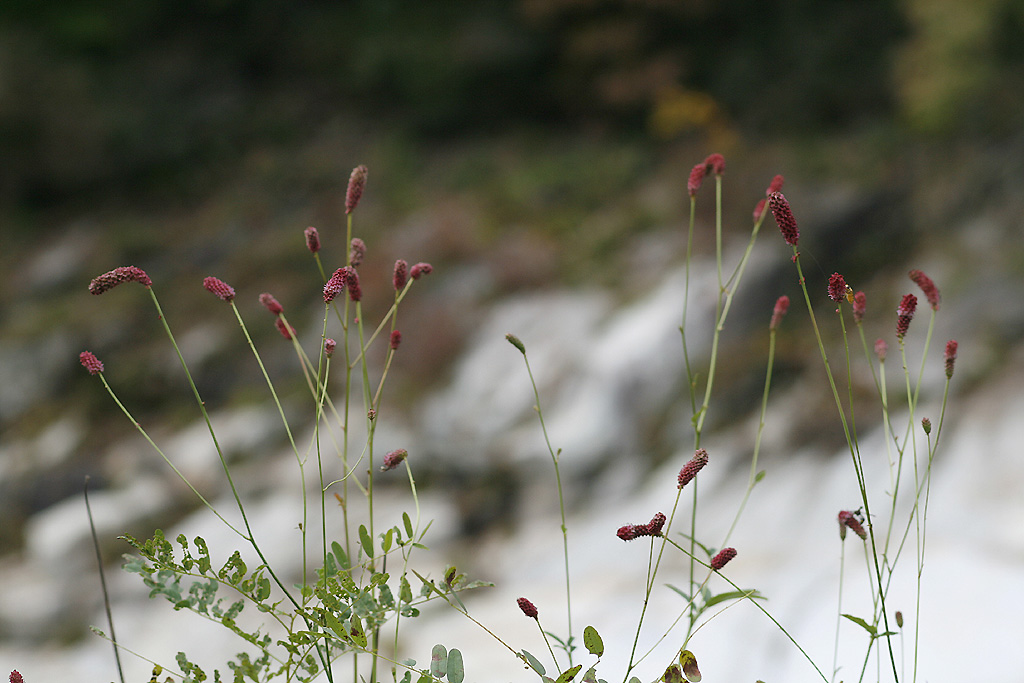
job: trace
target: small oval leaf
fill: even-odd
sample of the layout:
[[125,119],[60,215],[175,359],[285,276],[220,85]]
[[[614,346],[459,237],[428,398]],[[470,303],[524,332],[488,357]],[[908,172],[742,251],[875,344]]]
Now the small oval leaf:
[[447,665],[448,657],[446,647],[440,644],[436,644],[432,649],[431,655],[430,674],[438,678],[444,677],[447,672]]
[[587,648],[589,653],[598,657],[602,657],[604,652],[604,645],[601,637],[595,628],[591,626],[587,626],[584,631],[583,638],[584,643]]
[[447,679],[451,683],[463,683],[465,676],[464,665],[461,651],[453,647],[448,653]]
[[530,668],[534,670],[539,676],[544,676],[546,672],[545,668],[537,658],[529,652],[524,649],[521,652]]

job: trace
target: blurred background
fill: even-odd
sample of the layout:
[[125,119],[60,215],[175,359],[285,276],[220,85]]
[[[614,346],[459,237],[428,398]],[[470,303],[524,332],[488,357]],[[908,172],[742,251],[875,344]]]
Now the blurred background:
[[[560,539],[537,549],[538,526],[553,534],[550,466],[524,389],[521,360],[501,337],[515,331],[534,354],[568,469],[571,506],[586,531],[596,508],[615,512],[594,534],[651,516],[658,472],[673,474],[692,452],[678,331],[690,168],[713,151],[726,154],[724,209],[727,255],[735,261],[749,233],[751,210],[776,172],[801,224],[805,274],[821,296],[833,270],[878,304],[868,335],[889,335],[908,268],[923,268],[943,291],[925,401],[941,400],[941,344],[955,336],[961,345],[949,450],[970,459],[949,468],[949,557],[936,592],[975,611],[944,622],[942,597],[930,615],[937,650],[970,632],[969,660],[994,680],[1020,681],[1024,669],[995,657],[1013,630],[989,610],[1024,606],[1019,414],[1024,257],[1024,2],[932,0],[546,0],[278,2],[271,0],[5,2],[0,8],[0,498],[0,667],[21,669],[31,683],[74,672],[82,680],[114,680],[109,646],[87,630],[101,623],[101,597],[80,498],[86,474],[102,507],[102,547],[113,568],[126,548],[117,534],[197,527],[197,506],[77,362],[84,348],[99,354],[121,399],[209,491],[222,491],[215,460],[196,428],[197,413],[148,300],[134,285],[92,298],[88,280],[119,265],[145,268],[239,466],[290,458],[259,374],[228,312],[200,286],[212,274],[235,286],[240,308],[298,426],[310,422],[293,356],[256,299],[265,290],[279,298],[309,352],[316,348],[322,312],[319,275],[304,246],[303,228],[317,226],[330,270],[344,262],[344,191],[351,168],[366,163],[371,173],[353,232],[370,246],[362,272],[367,310],[386,311],[394,259],[433,262],[435,274],[417,283],[400,318],[405,338],[388,386],[394,442],[420,454],[416,475],[435,496],[437,548],[514,592],[540,578],[523,568],[558,558]],[[730,323],[706,447],[723,449],[722,467],[745,483],[751,418],[760,398],[767,321],[776,296],[799,293],[786,247],[769,219]],[[844,465],[841,443],[804,312],[781,333],[775,389],[785,407],[765,461],[784,469],[798,452],[806,471]],[[124,576],[114,580],[115,609],[147,647],[167,646],[166,605],[147,604],[143,588]],[[752,647],[750,676],[811,678],[770,643]],[[713,250],[713,191],[706,186],[697,203],[699,267]],[[810,515],[799,495],[765,503],[780,527]],[[597,599],[621,579],[583,573],[580,591]],[[823,494],[821,532],[831,544],[838,501]],[[878,422],[869,381],[861,387],[865,434]],[[247,491],[271,503],[274,485],[253,473]],[[977,580],[1001,587],[1001,598],[963,596]],[[493,618],[519,620],[503,611],[519,595],[500,591]],[[503,661],[495,677],[526,680],[515,662]],[[719,672],[747,673],[725,649]],[[722,618],[717,640],[736,643],[737,635]],[[713,289],[690,312],[700,326]],[[642,558],[628,557],[620,570],[642,572]],[[149,663],[134,661],[136,679],[148,676]],[[978,574],[979,552],[992,561]]]

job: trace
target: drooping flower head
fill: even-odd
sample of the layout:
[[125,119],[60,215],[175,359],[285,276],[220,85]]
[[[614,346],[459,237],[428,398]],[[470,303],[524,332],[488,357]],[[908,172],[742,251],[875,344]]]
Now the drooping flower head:
[[845,539],[846,529],[848,528],[853,531],[863,540],[867,540],[867,533],[853,512],[844,510],[839,512],[838,517],[838,521],[840,528],[840,534],[841,540]]
[[723,174],[725,169],[725,160],[723,155],[719,153],[713,153],[706,158],[704,163],[707,167],[707,171],[719,176]]
[[846,298],[847,285],[843,276],[836,271],[829,279],[828,290],[828,294],[831,299],[836,302],[840,302]]
[[726,547],[717,553],[711,560],[711,567],[715,570],[720,570],[738,554],[734,547]]
[[389,471],[394,469],[406,459],[408,455],[407,449],[397,449],[387,453],[384,457],[383,464],[380,471]]
[[709,461],[707,450],[702,448],[697,450],[692,458],[683,467],[680,471],[677,477],[677,488],[681,489],[686,486]]
[[419,279],[422,276],[431,274],[433,270],[432,266],[429,263],[421,262],[414,265],[410,270],[410,277],[415,280]]
[[396,291],[401,291],[405,286],[408,280],[408,265],[406,261],[401,259],[399,259],[395,262],[393,274],[393,286]]
[[691,171],[688,179],[687,186],[688,192],[691,197],[695,196],[701,186],[707,171],[707,167],[706,163],[701,163],[694,166]]
[[98,295],[103,293],[122,283],[129,282],[137,282],[147,288],[151,288],[152,282],[148,275],[140,268],[133,266],[122,266],[114,269],[96,277],[90,282],[89,289],[90,293],[94,295]]
[[909,270],[909,276],[911,280],[920,287],[932,309],[938,311],[940,304],[940,295],[938,290],[931,278],[918,269]]
[[791,246],[797,246],[799,238],[799,232],[796,221],[794,217],[789,204],[784,195],[780,192],[773,192],[769,197],[769,205],[778,226],[787,244]]
[[396,329],[391,332],[389,340],[389,346],[391,350],[397,350],[401,342],[402,336],[400,331]]
[[945,373],[948,379],[953,376],[955,362],[958,352],[958,342],[955,340],[949,340],[946,345],[944,354],[945,368]]
[[82,351],[79,356],[80,362],[89,372],[90,374],[95,375],[104,371],[104,365],[96,356],[96,355],[89,351]]
[[903,297],[897,310],[898,316],[896,330],[896,336],[901,339],[906,335],[911,321],[916,311],[917,299],[913,294],[908,294]]
[[317,253],[321,247],[320,241],[317,229],[311,226],[305,229],[304,233],[307,247],[311,253]]
[[346,214],[351,214],[358,204],[364,191],[367,178],[368,170],[365,165],[359,165],[351,173],[346,195],[346,202],[345,204]]
[[788,296],[784,295],[778,298],[774,307],[770,323],[770,330],[774,330],[776,329],[787,312],[790,304],[790,300]]
[[783,186],[784,182],[784,177],[779,174],[774,176],[767,189],[766,190],[766,197],[770,197],[771,193],[780,192]]
[[538,619],[538,611],[535,605],[525,597],[521,597],[517,599],[517,603],[523,614],[529,618]]
[[235,296],[235,290],[229,285],[223,281],[213,276],[204,277],[203,285],[205,289],[219,298],[226,302],[232,302]]
[[361,239],[357,237],[351,239],[349,261],[351,266],[356,267],[362,264],[366,253],[366,243]]
[[283,308],[273,295],[267,292],[259,294],[259,301],[272,315],[279,315],[283,312]]
[[323,294],[325,303],[330,303],[345,289],[347,281],[347,275],[348,267],[341,267],[336,270],[325,284]]
[[866,296],[863,291],[859,291],[854,294],[852,303],[853,311],[853,316],[855,323],[860,324],[862,321],[866,311]]

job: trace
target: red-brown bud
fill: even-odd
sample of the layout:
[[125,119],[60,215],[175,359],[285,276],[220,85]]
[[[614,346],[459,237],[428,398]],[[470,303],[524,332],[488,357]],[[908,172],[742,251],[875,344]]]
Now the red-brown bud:
[[799,238],[799,230],[789,204],[784,195],[780,192],[773,192],[769,197],[769,205],[780,231],[788,245],[793,246],[797,246]]
[[358,273],[355,268],[350,267],[347,268],[345,285],[348,290],[351,301],[356,302],[361,301],[362,296]]
[[762,199],[755,205],[755,209],[753,211],[753,221],[756,223],[761,220],[764,213],[767,201],[766,199]]
[[646,535],[655,536],[660,536],[667,519],[663,513],[659,512],[652,517],[651,521],[645,527]]
[[859,291],[854,294],[852,304],[854,322],[859,325],[862,321],[866,311],[866,296],[863,291]]
[[265,292],[259,295],[259,302],[273,315],[279,315],[283,312],[283,308],[272,294]]
[[712,172],[717,175],[723,175],[725,168],[725,160],[723,155],[719,153],[713,153],[706,158],[704,163],[707,167],[708,172]]
[[909,278],[920,287],[932,309],[938,311],[940,304],[940,296],[939,291],[932,280],[920,270],[914,269],[909,271]]
[[694,455],[679,472],[677,479],[677,488],[681,489],[693,479],[702,468],[707,465],[709,459],[707,451],[703,448],[697,450]]
[[529,618],[538,619],[538,611],[534,604],[524,597],[517,598],[517,603],[523,614]]
[[324,349],[325,355],[329,358],[331,358],[336,348],[336,341],[332,338],[326,338],[324,342]]
[[16,670],[13,670],[10,675],[10,683],[24,683],[22,675]]
[[134,266],[125,266],[116,268],[101,275],[96,277],[90,282],[89,289],[90,293],[94,295],[99,295],[120,284],[126,282],[137,282],[147,288],[151,287],[152,282],[148,275],[141,269]]
[[694,166],[691,171],[688,179],[687,186],[688,192],[691,197],[695,196],[701,185],[705,177],[707,171],[707,167],[706,163],[701,163]]
[[846,296],[847,285],[843,276],[836,271],[829,279],[828,290],[828,294],[831,299],[836,302],[840,302],[847,297]]
[[897,310],[898,316],[896,330],[896,336],[901,339],[906,335],[911,321],[916,311],[917,299],[913,294],[908,294],[903,297]]
[[348,267],[341,267],[336,270],[325,284],[323,294],[325,303],[331,303],[336,297],[341,292],[346,288],[347,278]]
[[841,539],[845,539],[845,529],[848,528],[853,531],[863,540],[867,540],[867,533],[860,522],[852,512],[843,510],[838,515],[838,520],[840,527],[840,533]]
[[317,253],[321,247],[320,241],[317,229],[311,226],[306,228],[304,232],[307,247],[311,253]]
[[945,368],[945,373],[948,379],[952,377],[954,370],[955,361],[958,354],[958,342],[955,340],[949,340],[946,345],[944,354]]
[[401,342],[402,335],[400,331],[396,329],[391,332],[389,341],[389,345],[391,350],[397,350]]
[[783,186],[784,182],[784,177],[781,175],[775,175],[766,190],[766,197],[770,195],[775,192],[780,192]]
[[428,275],[432,273],[433,267],[428,263],[421,262],[414,265],[410,270],[410,277],[415,280],[419,279],[423,275]]
[[401,291],[405,286],[408,280],[408,265],[406,261],[401,259],[399,259],[395,262],[393,274],[393,286],[396,291]]
[[275,326],[284,338],[289,340],[293,339],[295,332],[295,328],[290,325],[286,324],[284,320],[280,317],[275,319]]
[[735,548],[729,547],[724,548],[711,559],[711,568],[715,570],[720,570],[738,554]]
[[360,200],[364,190],[367,178],[368,170],[366,166],[360,165],[355,168],[351,173],[346,195],[346,202],[345,204],[346,214],[351,214],[358,204]]
[[888,344],[882,339],[880,338],[876,340],[874,346],[874,350],[880,362],[884,362],[886,358],[888,348]]
[[362,264],[366,253],[366,246],[364,241],[357,237],[351,240],[350,249],[349,262],[351,266],[356,267]]

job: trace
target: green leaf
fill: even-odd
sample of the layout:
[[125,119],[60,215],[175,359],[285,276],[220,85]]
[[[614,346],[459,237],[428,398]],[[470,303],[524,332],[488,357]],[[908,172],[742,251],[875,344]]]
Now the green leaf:
[[754,589],[748,589],[750,590],[731,591],[718,594],[707,599],[704,606],[706,608],[721,602],[734,599],[746,598],[767,600],[767,598]]
[[586,671],[582,680],[582,683],[598,683],[598,680],[596,676],[596,667],[592,667]]
[[381,548],[384,553],[388,553],[391,548],[396,530],[396,528],[391,528],[384,534],[381,543]]
[[414,535],[414,530],[411,519],[407,512],[403,512],[402,515],[403,521],[407,536],[410,539],[412,539]]
[[690,598],[689,594],[685,592],[681,589],[671,584],[665,584],[668,588],[680,595],[683,599],[689,602]]
[[573,679],[582,668],[582,664],[578,664],[563,672],[560,675],[556,680],[555,683],[567,683]]
[[842,616],[859,625],[863,628],[873,637],[877,635],[877,628],[867,623],[864,619],[848,614],[843,613]]
[[679,661],[682,671],[686,678],[690,683],[699,683],[702,677],[697,665],[697,661],[695,656],[690,650],[684,650],[679,657]]
[[324,616],[327,627],[330,629],[343,640],[348,641],[348,634],[340,620],[332,613],[328,611],[324,611]]
[[366,556],[371,559],[374,557],[373,546],[372,540],[365,525],[360,525],[359,530],[359,535],[360,543]]
[[545,668],[537,658],[525,649],[520,651],[524,657],[527,664],[539,675],[543,676],[546,672]]
[[350,619],[349,635],[352,641],[361,647],[366,648],[368,641],[367,636],[357,615],[353,614]]
[[465,676],[463,659],[460,649],[452,648],[448,653],[447,677],[450,683],[463,683]]
[[332,551],[338,563],[338,565],[341,569],[346,570],[350,568],[348,557],[341,545],[335,540],[332,544]]
[[598,657],[602,657],[604,653],[604,645],[601,637],[595,628],[591,626],[587,626],[584,631],[583,636],[583,640],[584,644],[587,648],[589,653]]
[[432,649],[431,656],[430,672],[432,676],[439,678],[445,677],[447,670],[448,657],[446,648],[441,644],[436,644]]
[[399,599],[402,603],[412,603],[413,597],[410,583],[405,575],[403,575],[400,580]]
[[755,484],[759,482],[764,478],[766,474],[766,470],[760,470],[756,475],[754,480]]

